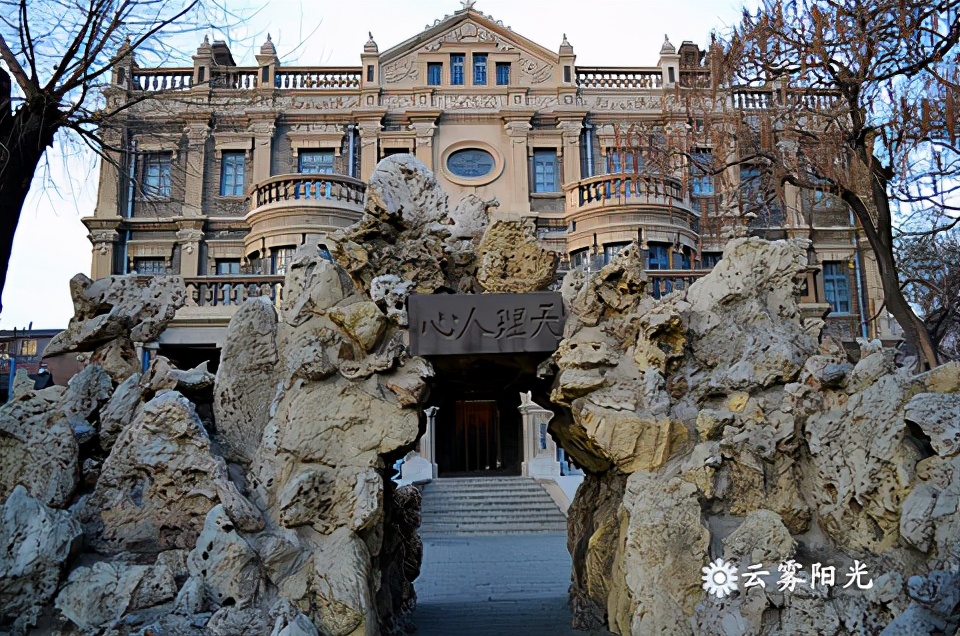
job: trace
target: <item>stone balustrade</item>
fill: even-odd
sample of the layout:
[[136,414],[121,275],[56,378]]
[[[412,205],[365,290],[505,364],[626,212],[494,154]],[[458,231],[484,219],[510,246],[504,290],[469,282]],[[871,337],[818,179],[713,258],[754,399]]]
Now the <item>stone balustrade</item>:
[[260,297],[268,297],[274,303],[278,303],[282,298],[284,276],[238,275],[225,275],[190,277],[184,279],[187,292],[186,307],[238,306],[249,298]]
[[275,81],[276,88],[300,90],[344,90],[359,89],[361,84],[361,69],[352,67],[308,67],[306,68],[292,68],[278,69]]
[[362,211],[366,184],[362,181],[348,176],[332,174],[288,174],[272,177],[257,185],[251,198],[251,207],[253,211],[268,205],[281,204],[302,205],[311,201],[326,205],[343,204],[338,206],[353,209],[358,213]]
[[192,87],[193,73],[193,68],[163,68],[159,69],[138,69],[131,77],[130,89],[134,91],[153,92],[187,90]]
[[630,203],[639,204],[666,205],[686,209],[690,207],[681,182],[677,179],[631,173],[616,173],[596,176],[581,180],[565,187],[567,194],[567,211],[583,211],[615,205],[620,206]]
[[662,72],[660,68],[594,67],[577,67],[576,71],[577,85],[582,88],[603,89],[638,89],[646,88],[650,89],[661,88],[663,84]]

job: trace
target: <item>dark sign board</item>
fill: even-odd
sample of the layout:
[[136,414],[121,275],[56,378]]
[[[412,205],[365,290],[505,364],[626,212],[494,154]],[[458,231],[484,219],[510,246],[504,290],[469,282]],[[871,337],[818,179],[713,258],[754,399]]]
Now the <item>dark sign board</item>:
[[566,316],[560,294],[552,291],[520,294],[457,294],[411,295],[408,299],[411,350],[414,355],[454,355],[488,353],[555,352],[562,335]]

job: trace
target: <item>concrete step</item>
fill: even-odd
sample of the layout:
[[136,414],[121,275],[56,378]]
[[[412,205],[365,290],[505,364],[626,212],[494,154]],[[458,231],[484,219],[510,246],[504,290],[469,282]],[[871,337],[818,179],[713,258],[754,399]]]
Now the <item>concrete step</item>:
[[542,486],[531,478],[518,477],[437,479],[425,485],[423,491],[421,535],[499,534],[547,532],[566,532],[566,519],[551,497]]

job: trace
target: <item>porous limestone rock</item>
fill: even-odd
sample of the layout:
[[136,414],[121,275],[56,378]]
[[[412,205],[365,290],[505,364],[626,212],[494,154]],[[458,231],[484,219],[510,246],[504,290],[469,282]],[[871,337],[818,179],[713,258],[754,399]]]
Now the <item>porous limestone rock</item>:
[[127,276],[111,276],[94,281],[79,273],[69,282],[75,313],[66,329],[54,336],[43,352],[47,356],[76,351],[92,351],[111,340],[146,343],[155,341],[174,316],[176,311],[185,304],[186,290],[182,278],[178,276],[149,277]]
[[35,392],[29,392],[0,407],[0,498],[6,497],[18,485],[22,485],[32,496],[53,507],[62,508],[69,504],[76,488],[79,475],[78,457],[79,449],[73,429],[61,406],[66,391],[64,387],[54,386]]
[[278,362],[277,341],[278,317],[276,309],[265,298],[254,298],[245,302],[230,321],[221,353],[221,363],[217,371],[214,395],[214,411],[218,436],[231,460],[246,463],[252,459],[268,421],[270,404],[277,390],[276,366]]
[[559,262],[559,255],[544,248],[536,241],[534,224],[530,221],[497,220],[488,227],[477,249],[479,265],[476,279],[485,291],[497,293],[525,293],[544,289],[553,281]]
[[[208,511],[220,502],[237,505],[233,498],[242,499],[228,479],[225,462],[211,453],[210,441],[191,403],[174,390],[156,395],[138,411],[137,419],[121,432],[104,464],[94,492],[86,501],[82,513],[88,543],[102,551],[154,551],[161,549],[193,547]],[[249,506],[238,507],[241,519],[251,515]],[[229,501],[224,501],[219,494],[225,491],[230,493]]]
[[[570,508],[569,543],[575,564],[571,600],[578,626],[606,626],[617,634],[696,634],[875,633],[904,634],[956,629],[958,604],[946,591],[950,572],[960,560],[960,442],[955,424],[960,392],[960,366],[951,363],[920,376],[895,368],[893,352],[871,345],[856,365],[849,364],[842,346],[818,333],[821,324],[802,321],[795,291],[807,268],[804,242],[739,239],[729,242],[719,266],[693,284],[657,301],[646,295],[642,260],[633,245],[597,273],[570,272],[561,290],[570,315],[554,361],[557,367],[551,399],[570,410],[550,426],[570,457],[590,471]],[[742,576],[749,565],[762,564],[768,572],[766,587],[743,588],[720,601],[703,590],[701,568],[721,557],[729,560]],[[791,558],[802,564],[801,581],[793,590],[776,590],[779,564]],[[855,558],[874,580],[868,589],[842,588]],[[811,564],[836,567],[835,587],[810,586]]]
[[0,626],[15,633],[25,633],[26,629],[34,625],[43,608],[54,597],[65,563],[80,543],[81,527],[68,512],[51,509],[41,501],[31,496],[23,486],[17,486],[7,497],[0,510]]

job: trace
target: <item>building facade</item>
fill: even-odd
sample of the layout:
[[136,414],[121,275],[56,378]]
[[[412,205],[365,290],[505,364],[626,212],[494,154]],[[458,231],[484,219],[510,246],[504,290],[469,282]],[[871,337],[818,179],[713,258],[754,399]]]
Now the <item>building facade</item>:
[[[85,220],[93,247],[92,276],[134,272],[144,275],[180,274],[186,278],[190,300],[160,344],[169,347],[216,347],[235,306],[249,295],[279,295],[286,266],[298,246],[308,242],[328,247],[334,232],[360,218],[366,182],[380,159],[394,153],[411,153],[432,169],[453,203],[471,193],[487,201],[492,218],[530,218],[542,243],[562,254],[563,268],[596,267],[634,240],[643,245],[654,295],[683,287],[716,263],[729,236],[751,232],[772,238],[801,237],[814,241],[803,305],[809,316],[827,315],[828,330],[844,340],[887,335],[873,317],[883,302],[879,279],[870,251],[862,249],[852,217],[842,202],[822,193],[787,188],[777,204],[743,214],[753,168],[737,165],[712,175],[695,160],[715,152],[708,140],[696,137],[698,128],[765,108],[775,93],[769,90],[720,88],[711,74],[710,55],[691,42],[650,44],[656,64],[645,67],[583,67],[565,36],[555,52],[524,37],[469,4],[382,53],[371,35],[355,68],[282,66],[269,36],[252,67],[238,67],[225,43],[203,41],[190,68],[143,69],[128,51],[119,51],[107,99],[110,105],[136,100],[104,135],[114,162],[103,162],[96,213]],[[685,95],[712,88],[709,108],[692,114]]]

